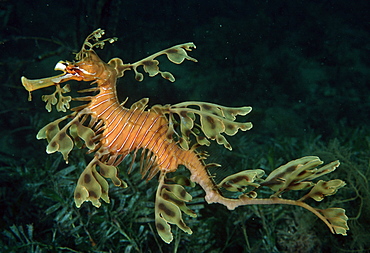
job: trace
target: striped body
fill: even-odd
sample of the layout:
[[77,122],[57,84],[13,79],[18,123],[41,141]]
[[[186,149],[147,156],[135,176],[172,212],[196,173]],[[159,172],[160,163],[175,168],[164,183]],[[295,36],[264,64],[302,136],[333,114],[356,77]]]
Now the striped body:
[[[155,171],[170,172],[175,171],[180,164],[190,167],[203,169],[204,165],[199,159],[195,151],[189,150],[183,150],[176,142],[167,140],[166,137],[169,122],[165,116],[145,109],[136,107],[129,109],[120,104],[116,94],[115,85],[111,86],[103,85],[104,88],[101,88],[99,94],[94,97],[88,107],[96,118],[104,121],[104,131],[100,141],[102,148],[107,150],[109,154],[114,156],[121,155],[123,158],[131,152],[135,152],[140,149],[149,150],[153,155],[151,166]],[[115,159],[110,163],[114,163]],[[115,166],[119,164],[115,163]]]

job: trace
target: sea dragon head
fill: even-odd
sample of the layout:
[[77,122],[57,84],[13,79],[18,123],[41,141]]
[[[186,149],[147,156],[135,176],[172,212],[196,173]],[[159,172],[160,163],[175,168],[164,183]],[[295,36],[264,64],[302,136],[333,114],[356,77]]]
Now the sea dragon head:
[[[21,80],[23,85],[28,92],[32,92],[32,91],[56,85],[70,80],[85,81],[93,81],[95,74],[97,71],[97,66],[90,64],[84,59],[76,63],[68,61],[59,61],[55,66],[54,70],[58,70],[63,71],[63,73],[55,76],[39,79],[30,80],[23,76],[22,76]],[[96,57],[98,55],[94,54]]]
[[87,37],[79,53],[77,53],[73,62],[67,61],[59,61],[56,65],[54,70],[64,71],[62,74],[50,77],[40,79],[30,80],[23,76],[21,79],[23,85],[29,93],[29,100],[31,100],[31,92],[35,90],[45,88],[51,86],[57,86],[61,83],[71,80],[82,81],[97,81],[97,76],[100,78],[104,78],[103,71],[107,68],[107,64],[102,61],[93,49],[94,47],[103,48],[105,43],[105,42],[114,43],[118,38],[110,38],[103,40],[99,40],[105,32],[101,29],[98,29]]

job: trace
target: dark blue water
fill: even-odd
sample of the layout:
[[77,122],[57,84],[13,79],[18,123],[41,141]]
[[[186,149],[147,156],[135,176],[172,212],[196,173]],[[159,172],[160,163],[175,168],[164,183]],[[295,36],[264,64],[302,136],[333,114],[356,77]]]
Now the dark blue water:
[[[67,1],[20,1],[0,0],[0,81],[2,88],[0,95],[0,183],[1,243],[6,252],[158,252],[202,252],[341,252],[345,249],[360,252],[369,251],[369,195],[368,190],[370,142],[370,62],[369,57],[370,1],[178,1],[91,1],[85,0]],[[221,163],[230,171],[260,168],[271,170],[292,159],[305,155],[318,155],[326,161],[341,159],[342,166],[328,178],[343,178],[348,185],[333,197],[337,203],[323,201],[323,206],[332,204],[346,208],[353,227],[347,237],[332,235],[319,220],[299,208],[263,207],[245,207],[231,212],[219,205],[205,205],[199,209],[199,218],[186,221],[195,232],[191,237],[173,229],[179,243],[168,245],[154,239],[154,235],[148,224],[154,229],[153,216],[153,182],[121,191],[111,188],[117,199],[97,210],[89,204],[79,210],[73,206],[73,188],[85,163],[83,151],[71,157],[70,165],[63,164],[60,154],[46,155],[45,150],[46,143],[36,140],[35,135],[40,128],[63,114],[45,111],[41,96],[49,91],[35,91],[32,102],[27,101],[27,94],[20,82],[21,75],[33,79],[55,75],[53,68],[59,60],[74,60],[73,52],[78,52],[85,37],[97,28],[105,28],[107,37],[118,36],[118,41],[96,52],[106,61],[114,57],[121,57],[125,63],[136,61],[158,51],[179,43],[194,42],[198,49],[188,54],[197,59],[198,63],[186,62],[179,66],[163,63],[163,68],[172,72],[176,78],[175,84],[159,78],[145,78],[144,82],[137,83],[130,72],[118,85],[119,97],[132,103],[144,97],[150,97],[150,104],[172,104],[191,100],[204,101],[230,106],[252,105],[254,111],[245,119],[254,123],[253,129],[230,140],[235,150],[227,153],[211,147],[210,151],[212,161]],[[132,179],[135,184],[141,181],[139,177]],[[148,210],[137,215],[138,210]]]

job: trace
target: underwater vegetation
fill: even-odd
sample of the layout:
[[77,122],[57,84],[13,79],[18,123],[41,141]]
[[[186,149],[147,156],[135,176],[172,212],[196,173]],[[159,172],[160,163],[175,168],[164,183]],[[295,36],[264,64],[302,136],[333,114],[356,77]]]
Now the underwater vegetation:
[[[4,252],[255,252],[365,252],[369,250],[369,179],[370,135],[368,114],[369,110],[369,63],[365,56],[367,35],[354,25],[349,11],[345,20],[331,15],[327,4],[305,3],[304,14],[300,17],[289,11],[298,7],[293,4],[270,5],[268,11],[263,4],[249,3],[247,16],[255,15],[253,20],[240,22],[236,19],[242,3],[223,5],[216,1],[215,8],[227,9],[229,14],[183,20],[179,20],[191,28],[179,33],[177,27],[161,17],[160,10],[151,16],[145,16],[145,21],[117,18],[118,9],[100,13],[83,1],[75,1],[81,12],[68,22],[76,28],[69,30],[63,25],[48,26],[37,24],[40,29],[15,26],[14,30],[2,30],[0,40],[3,51],[0,76],[4,88],[1,97],[2,112],[0,148],[1,235],[0,245]],[[347,236],[331,235],[326,225],[303,208],[284,205],[261,205],[241,206],[232,211],[219,204],[208,205],[204,199],[204,192],[200,186],[183,186],[193,199],[185,204],[196,214],[197,219],[182,214],[182,219],[192,231],[192,235],[185,233],[175,225],[171,225],[173,240],[171,244],[164,243],[157,234],[155,223],[155,199],[158,182],[156,177],[148,181],[139,173],[141,152],[137,152],[137,162],[131,163],[133,157],[129,155],[119,166],[121,180],[127,183],[127,188],[116,187],[110,182],[109,204],[102,202],[99,209],[87,202],[76,208],[74,201],[74,191],[80,174],[93,158],[93,154],[86,155],[86,149],[74,149],[68,155],[68,165],[60,153],[47,155],[45,151],[46,141],[34,139],[39,130],[49,123],[64,116],[53,107],[51,113],[45,112],[45,104],[40,98],[44,92],[34,91],[32,103],[27,101],[27,95],[19,81],[20,76],[35,78],[54,75],[51,68],[59,59],[71,59],[71,52],[78,52],[85,35],[102,25],[110,35],[119,37],[118,41],[96,52],[105,60],[121,55],[124,60],[140,59],[160,50],[190,40],[194,41],[198,48],[190,53],[199,63],[185,62],[180,66],[166,64],[167,58],[159,58],[161,70],[169,70],[177,77],[173,84],[159,77],[150,78],[146,75],[142,84],[136,81],[132,72],[125,71],[124,83],[118,82],[117,92],[121,102],[129,96],[128,106],[144,97],[150,97],[149,107],[163,103],[175,104],[185,100],[194,100],[239,107],[245,104],[252,105],[253,109],[245,118],[255,124],[251,130],[226,137],[233,148],[232,152],[213,141],[209,147],[199,147],[199,152],[208,152],[207,163],[220,163],[223,167],[208,167],[216,183],[243,170],[265,171],[267,175],[286,163],[299,157],[316,156],[327,164],[338,159],[341,165],[333,172],[318,178],[327,181],[340,177],[346,184],[333,196],[328,196],[318,204],[314,199],[306,199],[307,204],[324,209],[335,206],[346,209],[349,229]],[[17,3],[1,10],[10,10],[11,15],[2,16],[3,27],[11,27],[16,22],[22,23],[21,6]],[[71,93],[62,96],[79,97],[75,90],[92,88],[88,85],[71,81]],[[311,190],[293,191],[283,193],[284,198],[299,199]],[[262,186],[257,189],[258,198],[269,198],[275,191]],[[156,29],[155,23],[163,27],[163,33],[156,38],[149,32]],[[181,165],[176,172],[190,179],[191,173]],[[239,193],[221,190],[227,198],[235,198]],[[165,12],[176,12],[175,6],[168,5]],[[44,88],[46,94],[54,93],[55,87]],[[95,16],[87,25],[82,17]],[[217,11],[203,8],[203,15]],[[98,1],[100,5],[108,8],[108,1]],[[254,185],[247,186],[251,198]],[[136,6],[129,6],[131,11],[134,16]],[[296,23],[300,30],[293,30]],[[354,10],[362,9],[359,4]],[[57,34],[51,31],[59,28]]]

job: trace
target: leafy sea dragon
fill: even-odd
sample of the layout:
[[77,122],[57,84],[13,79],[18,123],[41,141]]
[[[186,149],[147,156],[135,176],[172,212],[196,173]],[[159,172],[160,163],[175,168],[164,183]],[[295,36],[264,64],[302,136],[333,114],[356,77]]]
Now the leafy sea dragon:
[[[64,73],[48,78],[33,80],[22,77],[21,82],[28,92],[31,101],[31,91],[55,85],[55,93],[41,97],[46,103],[46,109],[50,112],[54,105],[58,111],[71,111],[71,113],[48,124],[38,132],[37,139],[46,139],[48,143],[46,150],[49,154],[58,151],[63,155],[64,160],[68,163],[68,155],[75,145],[81,148],[86,147],[89,153],[94,153],[94,157],[81,174],[74,192],[75,204],[79,207],[86,201],[90,201],[94,206],[100,207],[100,198],[109,204],[107,177],[111,180],[115,186],[127,187],[126,183],[120,179],[118,166],[130,153],[132,158],[131,169],[137,155],[139,155],[140,173],[149,180],[159,174],[155,202],[155,226],[161,238],[169,244],[173,239],[170,224],[174,224],[187,233],[193,233],[182,218],[182,212],[196,218],[196,213],[185,205],[193,198],[183,187],[190,182],[199,184],[206,193],[205,200],[209,203],[219,203],[232,210],[239,206],[261,204],[283,204],[299,206],[309,210],[325,223],[332,233],[345,235],[348,229],[346,211],[340,208],[315,209],[303,201],[310,198],[320,202],[325,196],[334,195],[345,183],[338,179],[315,182],[311,181],[335,170],[339,165],[339,160],[320,167],[323,163],[318,157],[308,156],[288,162],[274,170],[263,180],[264,171],[260,169],[242,171],[227,177],[217,184],[207,169],[218,164],[205,164],[206,154],[196,150],[199,146],[211,144],[209,140],[214,140],[228,149],[233,149],[224,135],[233,136],[240,130],[245,131],[252,128],[251,122],[236,122],[236,116],[248,114],[252,108],[247,106],[234,108],[203,102],[184,102],[173,105],[156,105],[147,109],[148,98],[144,98],[132,104],[130,108],[124,106],[127,100],[121,103],[117,98],[116,85],[117,79],[124,76],[125,71],[134,70],[136,81],[143,81],[143,71],[151,77],[158,75],[174,83],[175,79],[171,73],[160,71],[157,56],[165,55],[173,63],[180,64],[185,60],[198,62],[186,53],[195,49],[194,43],[185,43],[163,50],[134,63],[124,63],[120,58],[113,58],[107,64],[99,58],[93,48],[103,48],[106,42],[113,43],[117,38],[102,39],[105,30],[97,29],[86,38],[80,51],[75,57],[75,62],[59,61],[54,68]],[[70,80],[91,82],[92,87],[77,92],[91,94],[86,96],[73,98],[64,94],[70,91],[69,84],[61,88],[61,84]],[[283,199],[282,194],[287,191],[309,189],[307,194],[297,200]],[[168,178],[166,174],[176,171],[179,165],[184,165],[191,173],[190,181],[182,176]],[[263,199],[257,198],[257,189],[268,186],[274,193],[269,198]],[[229,198],[222,195],[221,189],[239,193],[238,198]],[[70,109],[71,100],[82,101],[82,105]]]

